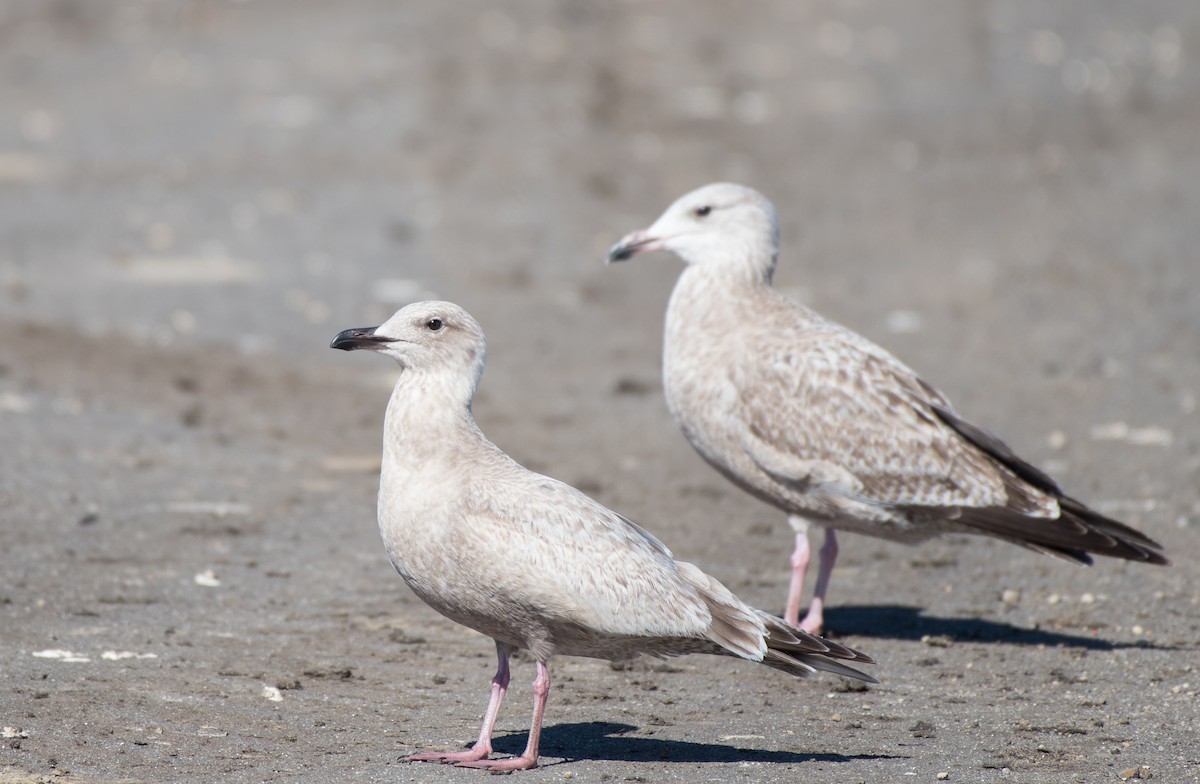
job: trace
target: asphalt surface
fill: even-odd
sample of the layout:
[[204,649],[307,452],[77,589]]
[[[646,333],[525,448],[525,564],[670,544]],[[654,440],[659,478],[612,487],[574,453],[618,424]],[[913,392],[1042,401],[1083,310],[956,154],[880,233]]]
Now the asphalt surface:
[[[641,524],[755,605],[781,611],[791,539],[782,515],[742,494],[702,463],[668,419],[659,385],[661,318],[679,263],[663,255],[605,269],[603,251],[624,232],[647,225],[676,195],[713,179],[758,187],[780,207],[784,248],[776,283],[790,294],[885,345],[1075,494],[1161,541],[1175,564],[1164,570],[1105,560],[1083,570],[996,541],[949,539],[911,549],[847,535],[830,595],[830,634],[875,656],[880,685],[862,691],[832,676],[796,681],[752,664],[697,657],[616,667],[590,660],[556,659],[541,769],[519,775],[532,781],[963,781],[1100,782],[1139,774],[1170,782],[1200,781],[1200,588],[1200,427],[1200,6],[1188,2],[914,3],[512,3],[3,1],[0,11],[0,345],[0,782],[463,781],[483,773],[395,761],[409,750],[460,747],[474,739],[494,664],[491,642],[438,617],[409,593],[387,563],[373,522],[380,430],[393,369],[383,359],[328,351],[338,330],[382,322],[401,303],[434,296],[462,303],[486,328],[491,352],[475,414],[494,442],[529,466],[574,484]],[[496,746],[519,754],[528,724],[530,664],[518,662]]]

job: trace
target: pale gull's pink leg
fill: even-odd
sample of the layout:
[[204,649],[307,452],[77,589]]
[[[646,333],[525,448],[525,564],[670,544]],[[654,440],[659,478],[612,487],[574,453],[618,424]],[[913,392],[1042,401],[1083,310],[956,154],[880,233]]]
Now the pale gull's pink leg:
[[482,759],[460,763],[462,767],[480,768],[492,771],[509,771],[530,769],[536,767],[539,754],[539,743],[544,714],[550,687],[550,678],[547,664],[540,660],[536,662],[537,672],[532,688],[534,699],[533,715],[526,748],[520,757],[497,760]]
[[808,522],[799,516],[789,516],[789,522],[796,532],[794,552],[791,557],[792,575],[784,615],[784,621],[793,626],[799,626],[799,613],[804,582],[811,555],[807,534]]
[[486,759],[492,750],[491,739],[498,713],[510,680],[510,670],[509,661],[511,649],[497,642],[498,669],[492,681],[491,694],[481,728],[479,738],[472,748],[458,752],[428,752],[413,754],[402,759],[402,761],[415,762],[460,763]]
[[819,563],[817,579],[809,609],[804,619],[799,625],[802,630],[815,634],[820,634],[823,628],[823,613],[826,595],[832,572],[837,559],[839,550],[835,529],[826,527],[825,541],[819,553]]

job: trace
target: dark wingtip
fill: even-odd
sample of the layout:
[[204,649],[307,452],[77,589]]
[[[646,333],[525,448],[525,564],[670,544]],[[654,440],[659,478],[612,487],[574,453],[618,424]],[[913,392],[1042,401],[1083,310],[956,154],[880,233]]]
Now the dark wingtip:
[[1058,499],[1065,516],[1075,518],[1088,528],[1110,538],[1115,544],[1113,553],[1098,549],[1091,551],[1100,554],[1153,565],[1169,566],[1170,562],[1163,552],[1163,546],[1157,541],[1128,525],[1115,520],[1087,506],[1075,499],[1065,496]]
[[980,532],[1008,540],[1031,549],[1085,566],[1092,565],[1091,554],[1122,559],[1137,563],[1166,566],[1170,563],[1157,542],[1129,526],[1109,518],[1068,497],[1059,497],[1061,515],[1055,519],[1030,516],[1012,509],[1000,507],[962,509],[958,521]]
[[850,649],[856,656],[853,661],[864,664],[877,664],[877,661],[869,655],[855,649]]
[[1145,562],[1152,565],[1171,566],[1172,562],[1166,557],[1160,553],[1151,551],[1148,551],[1145,555]]

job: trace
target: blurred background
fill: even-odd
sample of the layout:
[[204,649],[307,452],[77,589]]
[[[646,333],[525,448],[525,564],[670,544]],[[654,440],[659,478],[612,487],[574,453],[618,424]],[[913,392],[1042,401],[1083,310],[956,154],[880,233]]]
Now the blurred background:
[[[398,304],[432,295],[460,300],[483,318],[503,317],[506,290],[538,290],[568,308],[606,294],[636,300],[613,324],[657,313],[676,270],[671,261],[637,273],[602,269],[602,253],[617,235],[649,223],[675,196],[711,180],[732,180],[758,187],[778,204],[783,222],[782,286],[864,331],[911,333],[930,327],[920,314],[940,311],[939,322],[970,315],[974,346],[1002,350],[996,334],[1012,329],[1029,342],[1046,330],[1125,353],[1134,339],[1195,355],[1200,292],[1194,249],[1200,229],[1200,66],[1200,7],[1188,2],[758,2],[742,8],[723,3],[457,2],[453,3],[4,0],[0,10],[0,253],[0,309],[6,318],[64,321],[91,333],[117,332],[149,340],[227,342],[247,350],[318,356],[331,330],[388,315]],[[1186,322],[1153,317],[1169,304]]]

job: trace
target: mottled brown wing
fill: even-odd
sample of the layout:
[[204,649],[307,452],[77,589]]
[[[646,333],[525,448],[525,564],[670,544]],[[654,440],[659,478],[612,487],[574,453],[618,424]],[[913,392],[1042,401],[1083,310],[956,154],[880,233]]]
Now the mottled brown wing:
[[945,397],[884,350],[835,324],[816,320],[784,339],[785,330],[763,338],[762,353],[735,370],[745,376],[737,380],[754,444],[766,451],[781,451],[804,461],[825,461],[854,477],[861,486],[859,500],[894,508],[914,517],[943,517],[981,532],[1079,563],[1091,563],[1088,552],[1165,566],[1161,545],[1127,525],[1111,519],[1064,495],[1055,480],[1017,455],[998,437],[958,417]]
[[851,474],[861,486],[861,500],[891,506],[950,507],[985,507],[1018,505],[1025,513],[1044,508],[1045,500],[1025,491],[1023,483],[948,423],[937,411],[953,412],[945,398],[885,351],[853,333],[828,322],[817,322],[796,330],[781,330],[764,333],[752,356],[732,369],[741,396],[742,414],[753,439],[768,448],[808,461],[827,462]]

